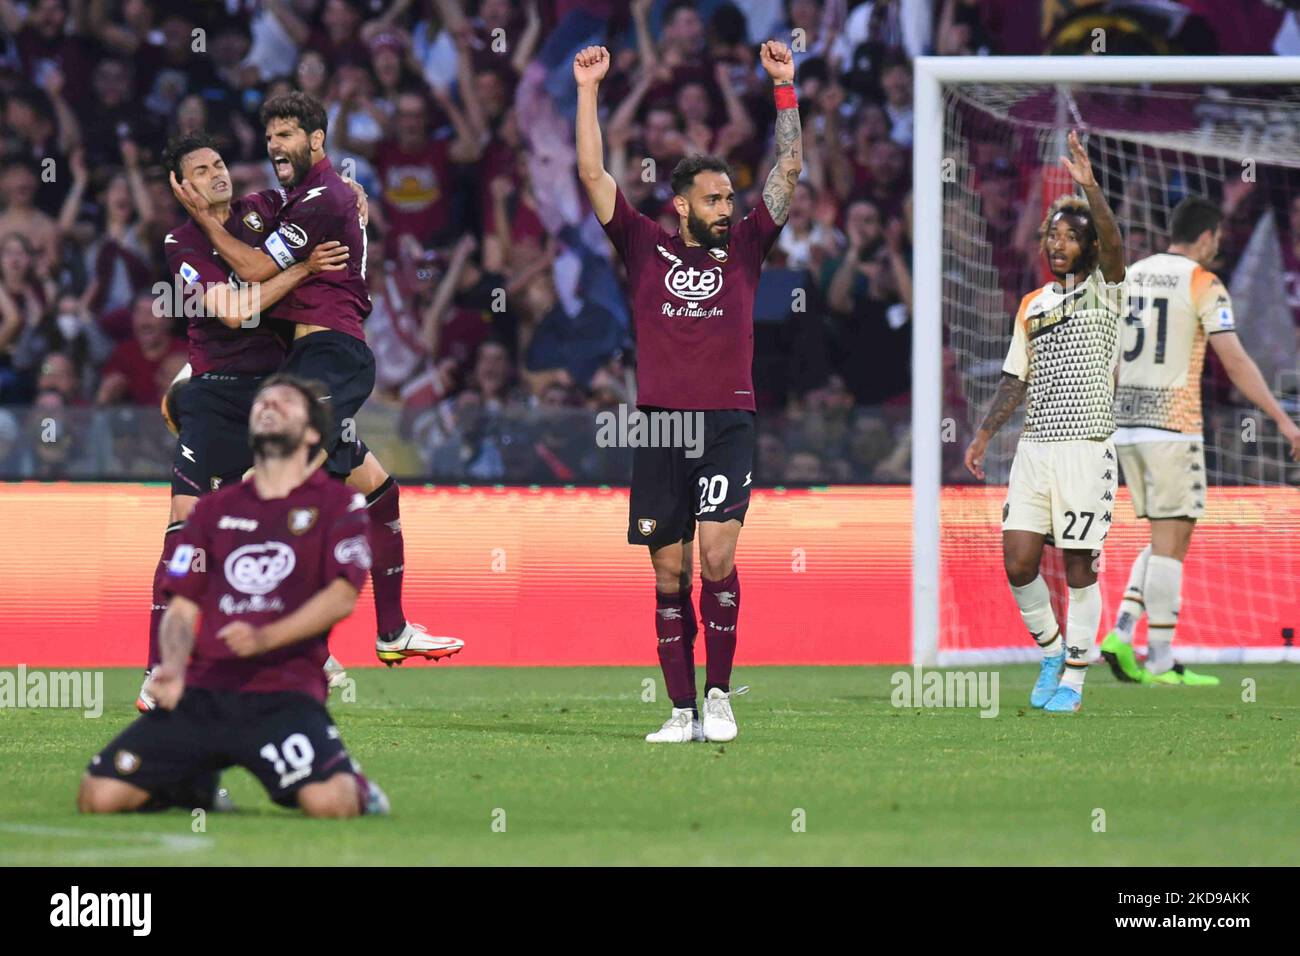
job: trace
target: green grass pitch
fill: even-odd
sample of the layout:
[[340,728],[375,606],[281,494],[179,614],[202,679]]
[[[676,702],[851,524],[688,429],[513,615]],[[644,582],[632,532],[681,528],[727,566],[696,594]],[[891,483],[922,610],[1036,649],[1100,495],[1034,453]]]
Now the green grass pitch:
[[[232,769],[224,779],[239,807],[233,814],[208,814],[200,833],[187,812],[82,819],[72,809],[75,785],[88,757],[132,718],[138,670],[107,671],[104,717],[90,720],[73,711],[0,709],[0,865],[783,864],[1135,865],[1300,863],[1300,743],[1300,668],[1286,666],[1205,667],[1225,680],[1217,688],[1150,688],[1116,684],[1103,666],[1091,669],[1082,714],[1052,717],[1027,708],[1032,666],[1000,667],[1000,716],[985,720],[974,709],[895,709],[890,701],[892,668],[740,668],[736,680],[753,688],[734,703],[742,735],[730,745],[647,746],[641,738],[667,715],[667,703],[642,702],[643,680],[659,676],[653,668],[493,669],[409,664],[399,670],[354,669],[356,702],[330,704],[349,750],[391,796],[393,816],[343,822],[309,821],[273,806],[247,772]],[[1255,702],[1242,702],[1245,678],[1255,680]]]

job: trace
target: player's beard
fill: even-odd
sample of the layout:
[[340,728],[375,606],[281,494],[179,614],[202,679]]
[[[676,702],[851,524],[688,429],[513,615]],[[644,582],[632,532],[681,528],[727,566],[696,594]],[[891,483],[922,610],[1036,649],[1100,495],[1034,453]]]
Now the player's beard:
[[293,189],[302,183],[312,166],[310,144],[300,152],[286,151],[286,155],[292,168],[292,179],[280,185],[287,189]]
[[291,457],[302,446],[305,439],[305,427],[295,435],[286,431],[251,434],[250,443],[255,459],[283,459]]
[[711,224],[696,216],[692,209],[688,213],[687,227],[690,234],[700,245],[706,248],[720,248],[728,245],[730,220],[726,218],[727,228],[720,233],[714,233],[710,227],[718,222]]

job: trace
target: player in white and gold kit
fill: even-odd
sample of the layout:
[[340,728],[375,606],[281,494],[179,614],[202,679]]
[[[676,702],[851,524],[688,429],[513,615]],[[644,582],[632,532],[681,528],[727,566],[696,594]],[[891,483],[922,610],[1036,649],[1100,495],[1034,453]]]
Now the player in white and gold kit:
[[[1019,308],[1001,383],[988,414],[966,452],[966,467],[983,480],[982,463],[989,441],[1025,397],[1028,401],[1024,424],[1011,471],[1002,524],[1004,567],[1024,623],[1044,654],[1039,677],[1031,693],[1031,705],[1053,713],[1078,711],[1088,659],[1096,638],[1102,610],[1095,560],[1111,524],[1118,465],[1111,437],[1114,430],[1113,399],[1125,281],[1122,237],[1076,133],[1069,133],[1070,157],[1061,160],[1087,197],[1065,196],[1053,202],[1041,230],[1041,246],[1055,281],[1024,297]],[[1063,552],[1070,597],[1064,638],[1051,607],[1049,590],[1039,572],[1042,550],[1049,539]]]
[[[1235,387],[1273,418],[1295,457],[1300,451],[1300,430],[1285,414],[1235,333],[1236,323],[1230,296],[1222,281],[1206,267],[1217,258],[1222,213],[1211,201],[1188,196],[1172,210],[1169,251],[1147,257],[1129,268],[1127,283],[1128,308],[1116,404],[1116,443],[1125,482],[1129,488],[1137,517],[1149,520],[1152,538],[1133,564],[1115,627],[1102,642],[1101,651],[1118,679],[1143,683],[1218,684],[1219,678],[1191,673],[1173,660],[1172,644],[1181,598],[1182,565],[1196,522],[1205,512],[1206,478],[1203,442],[1201,379],[1207,342],[1214,349]],[[1144,609],[1148,617],[1148,657],[1145,669],[1138,664],[1132,648],[1133,632]]]

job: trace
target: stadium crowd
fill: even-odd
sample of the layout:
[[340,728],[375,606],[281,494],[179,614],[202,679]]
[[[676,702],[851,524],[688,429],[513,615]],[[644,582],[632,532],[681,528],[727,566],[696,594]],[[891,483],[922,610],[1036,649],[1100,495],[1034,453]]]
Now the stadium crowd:
[[[330,118],[327,152],[370,196],[368,279],[374,307],[366,328],[379,376],[366,421],[390,424],[396,474],[433,480],[625,482],[630,456],[594,448],[593,414],[634,400],[635,348],[620,268],[577,186],[574,157],[572,55],[585,42],[604,42],[615,56],[601,99],[609,167],[635,207],[675,229],[667,174],[683,155],[711,151],[730,160],[742,211],[754,207],[772,154],[773,101],[756,55],[761,39],[793,36],[804,134],[804,175],[760,286],[754,345],[760,433],[755,478],[762,483],[908,481],[912,56],[1041,52],[1053,42],[1034,0],[253,0],[182,4],[146,0],[0,0],[0,477],[166,477],[171,445],[156,411],[160,397],[185,360],[184,319],[156,315],[157,282],[169,283],[162,240],[182,220],[159,157],[168,138],[203,128],[220,135],[238,195],[274,184],[255,116],[265,97],[297,87],[324,101]],[[1270,35],[1210,3],[1185,0],[1207,33],[1184,38],[1232,52],[1267,52],[1284,24],[1275,10]],[[1020,197],[998,186],[1006,157],[989,159],[984,211],[1030,252],[1035,237],[1015,233]]]

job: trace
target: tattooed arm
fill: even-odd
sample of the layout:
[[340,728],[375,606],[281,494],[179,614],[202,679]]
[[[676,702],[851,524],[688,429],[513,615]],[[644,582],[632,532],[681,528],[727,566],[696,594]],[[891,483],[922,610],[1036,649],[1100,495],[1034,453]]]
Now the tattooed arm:
[[1068,135],[1068,146],[1071,157],[1062,157],[1062,162],[1074,180],[1085,192],[1097,233],[1099,249],[1098,263],[1106,282],[1117,283],[1125,277],[1123,241],[1112,211],[1093,173],[1088,155],[1076,132],[1072,130]]
[[[775,127],[775,163],[766,181],[763,192],[764,202],[774,222],[782,226],[788,218],[790,200],[802,169],[802,153],[801,126],[798,109],[791,94],[789,106],[778,109]],[[794,66],[792,55],[785,44],[775,40],[764,43],[760,49],[760,59],[778,89],[778,103],[781,103],[780,87],[788,87],[793,92]]]
[[983,480],[985,476],[982,463],[989,441],[1012,416],[1027,392],[1028,383],[1010,374],[1004,373],[991,405],[980,427],[965,453],[965,467],[978,479]]

